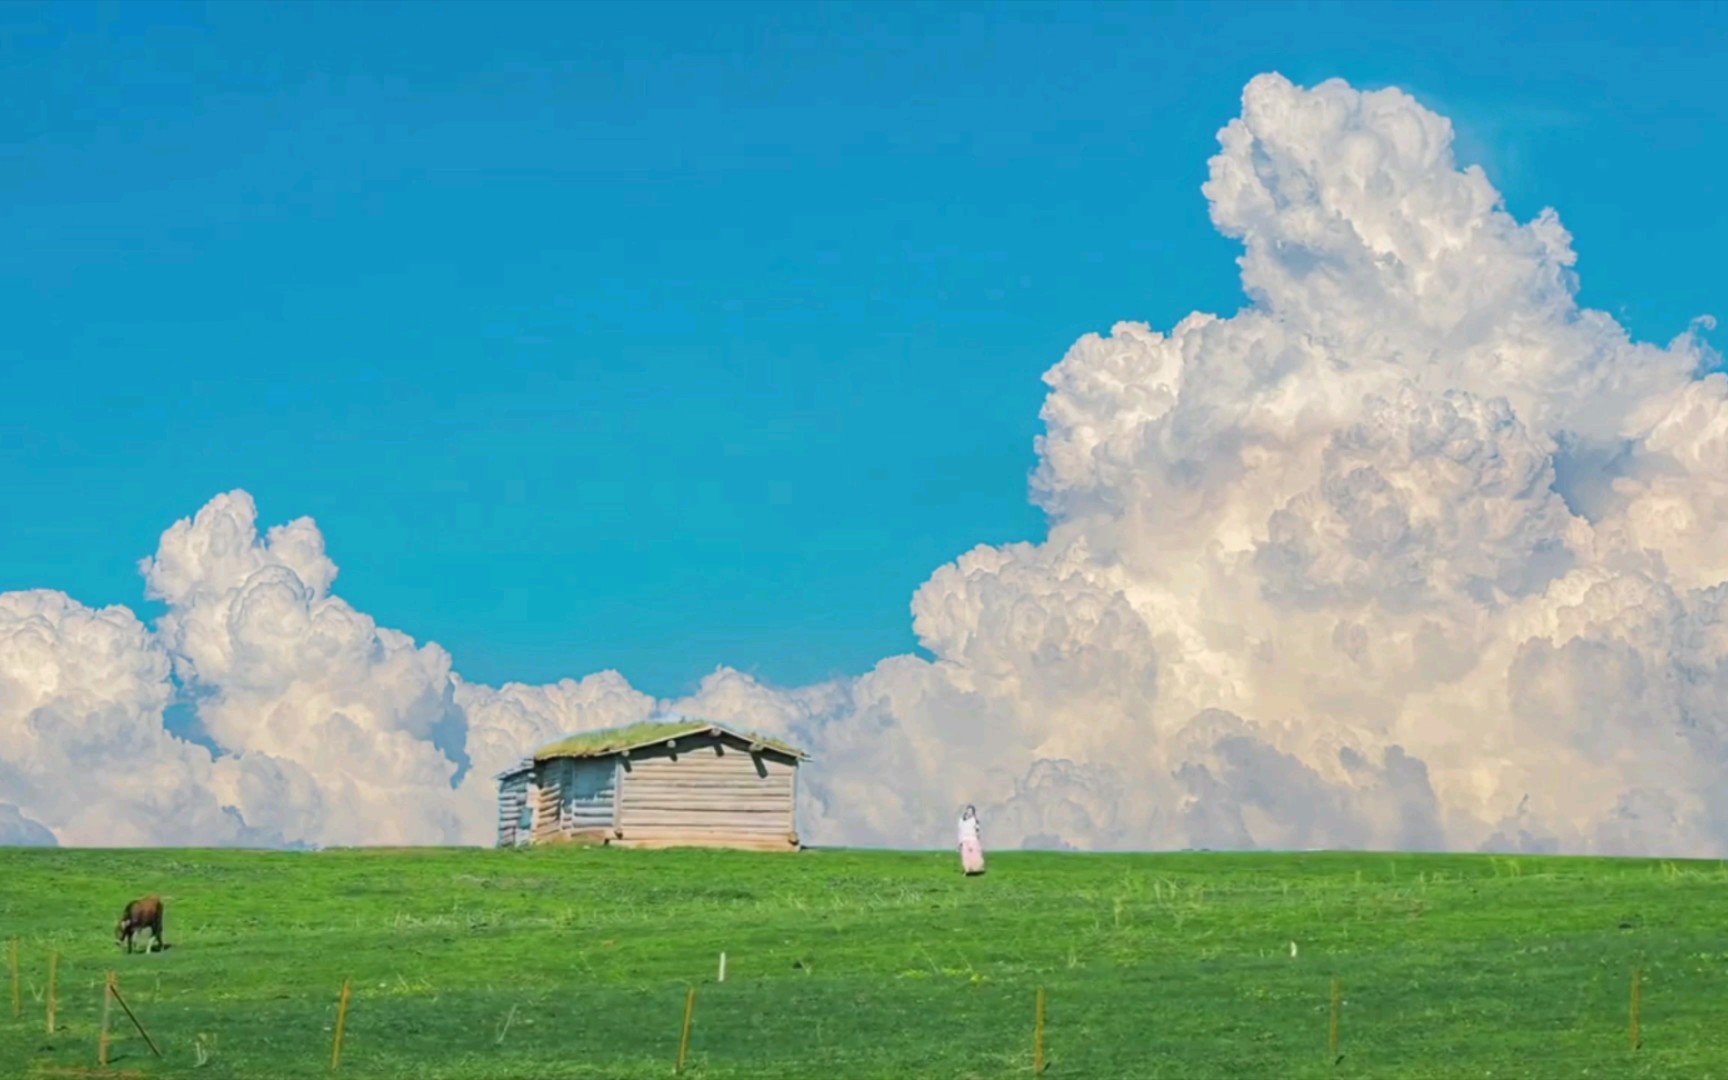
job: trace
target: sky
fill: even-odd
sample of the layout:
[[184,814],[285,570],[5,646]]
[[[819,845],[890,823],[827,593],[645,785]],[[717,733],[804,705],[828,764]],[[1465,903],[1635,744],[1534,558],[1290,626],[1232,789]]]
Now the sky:
[[0,169],[0,284],[9,312],[2,354],[16,404],[0,468],[13,523],[0,533],[0,588],[56,587],[95,604],[139,602],[135,561],[167,526],[217,492],[243,486],[274,517],[313,516],[338,542],[346,592],[359,607],[451,650],[474,679],[540,681],[610,667],[657,694],[683,693],[722,663],[789,685],[861,670],[914,644],[906,604],[930,569],[977,543],[1036,539],[1044,523],[1025,495],[1045,371],[1076,336],[1130,317],[1166,326],[1193,309],[1228,312],[1242,301],[1230,246],[1211,227],[1198,191],[1216,130],[1253,73],[1404,87],[1452,117],[1517,214],[1554,202],[1580,235],[1586,292],[1639,332],[1666,339],[1720,298],[1700,265],[1728,241],[1721,197],[1721,9],[1678,4],[1612,8],[1555,20],[1549,8],[1413,6],[1203,5],[138,5],[10,5],[0,10],[0,97],[10,118]]
[[[1131,532],[1173,564],[1210,551],[1181,528],[1177,494],[1141,490],[1158,462],[1128,451],[1122,476],[1081,478],[1076,453],[1102,469],[1108,425],[1149,409],[1146,371],[1065,389],[1053,369],[1124,319],[1168,335],[1192,313],[1260,312],[1333,334],[1367,316],[1319,287],[1343,262],[1246,276],[1256,236],[1313,237],[1201,189],[1253,79],[1274,72],[1299,89],[1342,78],[1354,92],[1396,87],[1425,115],[1450,121],[1449,161],[1387,165],[1382,212],[1443,215],[1444,207],[1401,198],[1477,165],[1525,237],[1483,256],[1482,281],[1540,248],[1564,287],[1507,270],[1528,307],[1414,291],[1416,324],[1444,300],[1522,341],[1577,330],[1553,288],[1658,350],[1721,307],[1725,12],[1717,5],[1472,5],[1156,5],[90,4],[0,6],[0,280],[9,417],[0,452],[0,585],[18,621],[64,632],[39,655],[18,647],[11,706],[23,724],[58,716],[157,747],[220,839],[319,839],[344,798],[365,803],[364,779],[329,780],[306,747],[332,721],[430,790],[541,735],[683,701],[883,761],[929,760],[893,818],[845,822],[839,773],[813,815],[849,839],[924,835],[943,798],[997,806],[1023,838],[1096,845],[1155,839],[1194,791],[1132,814],[1068,794],[1037,795],[1051,768],[1107,760],[1105,734],[1165,732],[1161,709],[1218,709],[1263,729],[1255,746],[1309,763],[1314,717],[1338,707],[1376,753],[1415,743],[1406,685],[1350,704],[1259,700],[1230,675],[1178,671],[1169,649],[1215,628],[1151,616],[1221,599],[1193,581],[1161,599],[1120,580],[1055,619],[1103,604],[1115,635],[1099,655],[1160,657],[1112,691],[1095,731],[1041,697],[1075,675],[983,685],[1027,648],[1025,604],[937,592],[954,560],[987,544],[1000,579],[1085,537],[1093,558]],[[1616,499],[1674,386],[1579,405],[1529,368],[1478,368],[1451,331],[1419,346],[1459,357],[1456,372],[1421,391],[1506,395],[1571,515],[1605,537]],[[1303,489],[1295,474],[1233,491],[1255,514],[1212,525],[1221,543],[1259,545],[1265,602],[1279,601],[1266,550],[1300,563],[1284,503]],[[1630,555],[1591,550],[1542,507],[1546,543],[1446,589],[1554,590],[1544,562],[1619,567]],[[261,571],[310,630],[268,657],[237,626]],[[1260,436],[1172,448],[1229,405],[1202,401],[1158,445],[1195,476]],[[1613,542],[1663,554],[1659,585],[1704,587],[1697,538],[1638,539],[1627,524]],[[1337,805],[1332,839],[1394,841],[1380,811],[1314,790],[1307,803]],[[1313,144],[1289,149],[1289,170],[1354,162],[1357,143],[1292,119]],[[1604,843],[1587,807],[1528,828],[1559,846]],[[1474,833],[1440,790],[1430,841],[1511,836],[1496,817]],[[0,768],[0,805],[73,843],[82,827],[24,805]],[[70,757],[13,762],[16,791],[42,791]],[[311,793],[299,819],[246,811],[264,791]],[[1698,808],[1673,842],[1708,847],[1728,832]],[[124,655],[124,677],[97,664],[90,701],[67,691],[69,672]],[[1718,367],[1709,326],[1671,353]],[[1262,178],[1286,208],[1327,187]],[[1345,595],[1309,584],[1281,598],[1307,611]],[[1162,573],[1118,552],[1104,561],[1143,586]],[[428,816],[478,814],[478,789],[457,809],[428,792]],[[319,679],[334,654],[353,661],[341,694]],[[1319,468],[1329,452],[1293,440],[1278,451]],[[1163,749],[1143,766],[1162,777],[1193,763]],[[1351,347],[1362,358],[1402,331],[1389,324]],[[1347,121],[1397,144],[1395,120]],[[1328,634],[1372,632],[1371,620],[1337,617]],[[1551,206],[1571,237],[1558,247],[1540,215]],[[1692,529],[1716,524],[1694,492]],[[1401,619],[1416,600],[1379,595]],[[1233,633],[1260,633],[1244,607]]]

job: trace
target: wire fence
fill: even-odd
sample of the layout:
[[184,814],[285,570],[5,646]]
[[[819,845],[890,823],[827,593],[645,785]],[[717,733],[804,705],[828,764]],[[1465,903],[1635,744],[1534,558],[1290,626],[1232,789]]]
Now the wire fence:
[[[246,1022],[221,1038],[209,1013],[194,1018],[149,988],[147,969],[137,969],[135,993],[114,967],[68,966],[59,951],[27,951],[16,938],[8,943],[10,1056],[0,1052],[0,1072],[10,1076],[157,1076],[207,1068],[224,1076],[823,1076],[1015,1076],[1136,1077],[1380,1075],[1413,1076],[1728,1076],[1728,1046],[1710,1034],[1710,1002],[1665,1000],[1642,962],[1616,973],[1599,964],[1568,1001],[1509,1000],[1501,993],[1470,997],[1465,973],[1449,995],[1419,994],[1410,986],[1353,984],[1344,975],[1313,972],[1270,980],[1239,970],[1168,986],[1099,985],[1099,977],[991,980],[909,989],[904,980],[728,978],[724,953],[714,973],[689,983],[627,989],[551,981],[521,991],[500,1016],[497,986],[424,995],[411,986],[369,985],[348,979],[323,991],[234,998],[225,1007]],[[1126,1007],[1151,1000],[1164,1003],[1150,1012]]]

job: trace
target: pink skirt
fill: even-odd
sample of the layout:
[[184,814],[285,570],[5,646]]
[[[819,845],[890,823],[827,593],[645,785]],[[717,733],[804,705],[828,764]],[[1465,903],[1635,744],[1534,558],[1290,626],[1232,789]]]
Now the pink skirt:
[[985,863],[984,854],[980,843],[976,840],[969,839],[960,843],[963,871],[968,875],[981,874],[985,872]]

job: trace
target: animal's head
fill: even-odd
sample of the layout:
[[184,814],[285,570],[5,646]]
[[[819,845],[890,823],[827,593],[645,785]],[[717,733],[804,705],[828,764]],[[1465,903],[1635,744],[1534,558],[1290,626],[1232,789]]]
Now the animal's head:
[[126,917],[122,917],[116,924],[115,933],[115,937],[117,944],[123,942],[131,927],[130,919]]

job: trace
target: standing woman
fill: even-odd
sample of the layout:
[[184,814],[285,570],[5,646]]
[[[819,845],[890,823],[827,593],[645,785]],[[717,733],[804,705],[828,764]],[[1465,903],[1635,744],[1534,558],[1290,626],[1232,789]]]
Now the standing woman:
[[971,804],[964,808],[959,823],[959,848],[964,872],[968,877],[985,873],[985,862],[981,839],[981,830],[975,809]]

